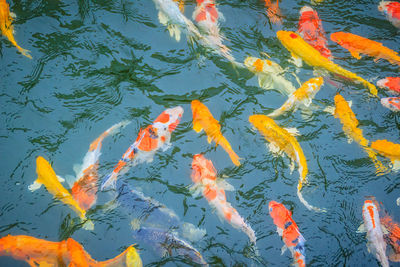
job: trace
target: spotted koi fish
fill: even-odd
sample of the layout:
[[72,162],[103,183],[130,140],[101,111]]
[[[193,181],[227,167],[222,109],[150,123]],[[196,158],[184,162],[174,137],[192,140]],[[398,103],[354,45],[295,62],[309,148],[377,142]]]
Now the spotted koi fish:
[[400,144],[396,144],[386,140],[378,140],[371,143],[371,148],[378,153],[388,158],[392,161],[394,171],[395,170],[399,170],[400,168]]
[[391,250],[389,254],[389,260],[395,262],[400,262],[400,224],[397,222],[393,221],[393,220],[390,215],[385,215],[380,221],[382,226],[387,230],[387,234],[384,233],[384,237],[387,242],[391,247]]
[[300,11],[300,17],[298,25],[298,32],[301,37],[309,44],[321,53],[321,55],[331,60],[332,58],[331,52],[327,45],[327,41],[324,30],[322,26],[322,23],[318,15],[317,11],[308,6],[303,6]]
[[378,10],[382,12],[386,17],[395,27],[400,28],[400,3],[395,1],[381,1],[378,7]]
[[400,77],[387,77],[383,79],[377,81],[377,85],[382,88],[384,88],[389,90],[392,92],[400,94]]
[[382,227],[380,221],[378,208],[373,200],[365,200],[362,211],[364,223],[359,227],[358,232],[366,232],[368,241],[367,244],[368,252],[372,253],[376,257],[383,267],[389,267],[388,259],[386,255],[386,244],[383,237],[383,232]]
[[196,187],[201,189],[203,195],[207,200],[212,208],[216,210],[219,217],[230,223],[233,227],[242,231],[249,237],[250,241],[254,244],[256,243],[256,238],[254,230],[248,225],[235,208],[233,208],[229,202],[227,202],[224,188],[231,186],[217,183],[216,171],[211,160],[206,159],[203,155],[197,154],[193,156],[192,167],[192,172],[191,177]]
[[58,242],[54,242],[23,235],[11,236],[13,235],[9,235],[0,239],[0,256],[10,256],[17,260],[21,260],[26,261],[31,267],[42,266],[77,266],[100,267],[124,266],[129,267],[142,267],[142,262],[139,255],[133,245],[129,246],[124,252],[112,259],[105,261],[99,262],[95,260],[84,250],[83,246],[71,238]]
[[160,149],[164,151],[168,149],[171,146],[170,141],[171,135],[178,125],[183,115],[183,108],[179,106],[173,108],[167,109],[157,117],[153,123],[143,130],[141,129],[135,142],[129,147],[115,167],[112,173],[106,177],[101,186],[102,191],[110,187],[115,188],[115,184],[119,174],[124,173],[128,170],[130,166],[134,166],[139,163],[152,161],[156,151]]
[[279,7],[279,0],[276,0],[276,2],[272,3],[271,0],[265,0],[265,6],[267,9],[267,15],[271,23],[277,24],[281,24],[282,22],[282,16],[281,11]]
[[389,97],[387,98],[382,98],[381,100],[381,104],[385,107],[395,112],[396,112],[400,111],[400,97]]
[[306,267],[305,254],[305,240],[300,232],[296,223],[292,218],[292,213],[282,204],[275,201],[270,201],[268,206],[269,208],[269,213],[275,225],[276,225],[278,234],[281,236],[284,243],[285,244],[282,249],[282,255],[287,248],[291,251],[294,260],[294,266],[301,267]]

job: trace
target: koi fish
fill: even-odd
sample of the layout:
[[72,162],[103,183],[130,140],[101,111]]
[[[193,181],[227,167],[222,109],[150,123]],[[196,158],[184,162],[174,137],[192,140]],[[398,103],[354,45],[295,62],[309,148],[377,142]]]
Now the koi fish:
[[377,154],[368,146],[369,142],[363,135],[362,130],[358,127],[359,123],[354,113],[351,109],[349,103],[338,93],[334,98],[335,104],[335,108],[332,113],[335,118],[339,118],[343,126],[343,130],[346,135],[348,139],[348,143],[351,143],[353,140],[361,146],[365,151],[374,163],[378,173],[386,173],[387,169],[377,158]]
[[396,112],[400,111],[400,97],[389,97],[387,98],[382,98],[381,100],[381,104],[385,107],[395,112]]
[[371,143],[371,148],[378,153],[388,158],[392,161],[393,167],[393,169],[397,170],[400,169],[400,144],[396,144],[386,140],[378,140]]
[[89,150],[84,157],[82,165],[74,168],[76,171],[77,178],[73,185],[71,189],[71,194],[78,203],[81,208],[86,211],[90,209],[95,203],[97,198],[97,192],[98,190],[97,185],[98,179],[98,175],[97,171],[99,163],[100,152],[104,138],[117,132],[119,128],[126,126],[130,122],[122,122],[114,125],[104,132],[95,140],[90,144]]
[[298,25],[298,32],[301,37],[309,44],[313,47],[320,52],[321,55],[331,60],[332,58],[331,52],[327,46],[327,41],[324,30],[322,26],[322,23],[318,15],[317,11],[308,6],[303,6],[300,11],[300,17]]
[[17,260],[21,260],[26,261],[31,267],[42,266],[79,266],[102,267],[122,266],[133,267],[142,267],[142,262],[139,255],[133,245],[129,246],[124,252],[112,259],[105,261],[99,262],[95,260],[84,250],[83,246],[71,238],[58,242],[54,242],[23,235],[13,236],[9,235],[0,239],[0,256],[10,256]]
[[[310,210],[321,212],[325,212],[325,209],[318,208],[311,205],[305,200],[300,192],[304,183],[306,183],[306,178],[308,171],[307,162],[302,149],[294,136],[286,129],[282,128],[275,123],[274,120],[264,115],[251,115],[249,118],[249,122],[259,131],[263,134],[265,138],[270,144],[270,152],[285,152],[292,161],[298,163],[298,169],[300,176],[297,188],[297,194],[301,202]],[[293,166],[291,169],[295,168]]]
[[244,64],[249,70],[257,75],[260,87],[267,89],[275,89],[279,91],[284,95],[288,95],[292,93],[296,90],[292,83],[284,78],[284,71],[280,65],[272,61],[268,60],[262,60],[258,58],[254,57],[247,57],[244,62]]
[[360,53],[365,54],[372,57],[375,57],[374,62],[378,61],[380,58],[384,59],[388,61],[392,64],[400,65],[400,58],[397,52],[386,47],[381,43],[350,33],[340,32],[335,32],[330,35],[332,41],[336,42],[344,48],[349,50],[350,54],[357,59],[361,59]]
[[365,200],[363,207],[363,213],[362,211],[364,223],[360,226],[357,232],[367,232],[367,237],[368,241],[367,244],[368,252],[373,254],[376,257],[383,267],[389,267],[388,259],[386,255],[386,244],[383,238],[383,234],[382,227],[380,222],[378,209],[373,200]]
[[305,61],[308,65],[315,67],[318,69],[324,69],[332,73],[349,79],[362,84],[368,88],[371,94],[377,96],[377,90],[375,86],[362,78],[353,73],[342,68],[328,59],[322,56],[319,51],[314,48],[306,42],[297,34],[293,32],[289,31],[278,31],[277,36],[285,48],[289,50],[295,59],[301,59]]
[[164,230],[155,228],[148,228],[144,227],[134,232],[133,233],[134,238],[150,245],[154,249],[161,254],[162,257],[169,256],[181,256],[196,263],[204,266],[208,266],[207,262],[205,261],[200,252],[187,242],[176,235],[172,232],[168,232]]
[[292,218],[292,213],[282,204],[275,201],[270,201],[268,206],[269,208],[269,213],[275,225],[276,225],[278,234],[282,237],[282,239],[285,245],[282,248],[282,255],[288,247],[294,259],[294,266],[302,267],[306,267],[305,256],[305,241],[306,241],[300,232],[296,223]]
[[383,79],[377,81],[377,85],[382,88],[384,88],[396,93],[400,93],[400,77],[385,77],[387,78]]
[[275,24],[281,24],[282,22],[282,15],[279,6],[279,0],[275,0],[277,1],[274,3],[271,2],[271,0],[265,0],[265,6],[267,9],[267,15],[270,21],[271,22]]
[[18,45],[15,39],[13,34],[14,32],[14,28],[12,24],[13,19],[15,18],[15,14],[10,12],[9,6],[6,1],[7,0],[0,0],[0,29],[3,35],[8,38],[8,39],[18,50],[21,53],[25,56],[31,59],[32,59],[32,56],[28,53],[31,51],[24,49]]
[[400,4],[399,2],[391,1],[381,1],[378,7],[378,10],[382,12],[383,12],[386,17],[395,27],[400,28]]
[[385,239],[391,247],[392,250],[389,254],[389,260],[392,261],[396,262],[400,262],[400,224],[396,222],[395,223],[391,217],[392,216],[387,215],[380,219],[382,227],[386,229],[387,230],[387,234],[384,233],[384,237]]
[[211,160],[206,159],[203,155],[199,154],[193,155],[191,179],[195,183],[195,187],[201,188],[203,195],[207,200],[212,208],[216,210],[219,217],[225,220],[233,226],[233,227],[242,231],[249,237],[250,241],[254,244],[256,243],[256,238],[254,230],[248,225],[235,208],[234,209],[228,201],[227,203],[224,187],[231,189],[229,184],[218,183],[217,180],[216,171]]
[[173,108],[167,109],[157,117],[153,123],[143,130],[141,129],[135,142],[127,150],[114,168],[113,172],[106,177],[101,186],[102,191],[109,187],[115,188],[115,184],[119,174],[127,172],[130,166],[134,166],[139,163],[145,162],[151,162],[157,150],[162,149],[160,150],[166,151],[171,146],[170,141],[171,135],[178,125],[183,114],[183,108],[179,106]]
[[219,123],[212,115],[207,107],[198,100],[194,100],[191,102],[191,106],[193,117],[193,129],[198,133],[204,130],[207,135],[208,139],[207,139],[209,144],[214,139],[216,146],[220,145],[226,151],[230,157],[232,161],[236,166],[240,166],[239,158],[237,154],[233,150],[230,144],[222,134],[220,130],[221,128]]
[[283,114],[288,111],[295,110],[301,105],[308,107],[310,106],[315,95],[320,89],[323,83],[323,77],[318,77],[316,78],[312,78],[306,82],[297,90],[294,93],[290,94],[288,100],[279,108],[267,115],[270,117],[277,117]]
[[87,230],[93,230],[94,226],[92,222],[86,218],[86,211],[80,207],[79,203],[74,199],[67,189],[65,189],[58,179],[56,174],[49,163],[42,157],[38,156],[36,160],[36,164],[37,166],[36,170],[38,177],[33,184],[29,186],[29,191],[34,191],[38,189],[43,185],[46,187],[47,191],[62,202],[70,206],[78,215],[84,223],[83,228]]

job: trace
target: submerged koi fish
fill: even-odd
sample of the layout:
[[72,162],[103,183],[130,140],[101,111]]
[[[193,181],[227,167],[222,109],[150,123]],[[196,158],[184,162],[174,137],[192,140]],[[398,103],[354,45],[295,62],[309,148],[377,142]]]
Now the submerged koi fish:
[[389,254],[389,260],[392,261],[396,262],[400,262],[400,224],[396,222],[395,223],[391,217],[392,216],[387,215],[380,219],[380,221],[382,226],[387,230],[387,234],[384,234],[384,236],[389,245],[390,245],[392,249]]
[[187,242],[171,232],[166,231],[161,229],[143,227],[138,230],[133,232],[133,237],[143,242],[148,244],[159,253],[160,253],[162,257],[169,256],[181,256],[196,263],[204,266],[208,266],[207,262],[205,261],[200,252]]
[[212,208],[216,210],[219,217],[225,220],[233,226],[233,227],[242,231],[249,237],[250,241],[254,244],[256,243],[256,238],[254,230],[248,225],[235,208],[233,208],[229,202],[227,202],[224,188],[231,187],[229,184],[225,185],[217,182],[216,171],[211,160],[206,159],[203,155],[197,154],[193,156],[191,177],[196,187],[202,190],[202,194],[207,200]]
[[257,75],[260,87],[267,89],[275,89],[279,91],[284,95],[288,95],[292,93],[296,90],[292,83],[284,78],[284,71],[280,65],[272,61],[264,59],[264,60],[254,57],[247,57],[244,62],[244,64],[249,70]]
[[226,151],[230,157],[232,161],[236,166],[240,166],[239,158],[237,154],[233,150],[230,144],[222,134],[220,130],[221,128],[219,123],[212,115],[207,107],[198,100],[194,100],[191,102],[191,106],[193,117],[193,129],[198,133],[204,130],[207,135],[208,144],[214,139],[216,146],[220,145]]
[[386,17],[395,27],[400,28],[400,3],[395,1],[381,1],[378,7],[378,10],[382,12],[383,12]]
[[101,152],[102,142],[104,138],[117,132],[121,127],[125,127],[130,122],[122,122],[114,125],[104,132],[95,140],[90,144],[89,150],[84,157],[83,162],[81,166],[75,168],[77,178],[73,185],[71,189],[71,193],[73,197],[79,204],[82,209],[87,211],[95,204],[97,197],[98,185],[97,187],[98,179],[98,175],[97,171],[99,163],[99,159]]
[[288,111],[295,110],[301,105],[308,107],[310,106],[315,95],[320,89],[323,83],[323,77],[318,77],[316,78],[312,78],[306,82],[297,90],[294,93],[290,94],[288,100],[278,109],[267,115],[270,117],[276,117],[281,115]]
[[340,32],[335,32],[330,35],[332,41],[336,42],[344,48],[349,50],[350,54],[357,59],[361,59],[360,53],[365,54],[372,57],[375,57],[374,61],[376,62],[381,58],[387,60],[392,64],[400,65],[400,58],[398,55],[398,53],[386,47],[381,43],[350,33]]
[[378,153],[388,158],[392,161],[394,171],[400,169],[400,144],[396,144],[386,140],[378,140],[371,143],[371,148],[377,152]]
[[327,41],[324,30],[322,26],[322,23],[318,15],[317,11],[308,6],[303,6],[300,11],[300,16],[298,26],[298,32],[301,37],[309,44],[321,53],[321,55],[331,60],[332,58],[331,52],[327,46]]
[[31,51],[24,49],[18,45],[13,35],[14,31],[14,28],[12,24],[13,19],[16,15],[14,13],[10,13],[9,6],[6,1],[7,0],[0,0],[0,29],[3,35],[7,37],[10,42],[17,48],[20,53],[29,58],[32,59],[32,56],[28,53]]
[[292,213],[282,204],[275,201],[270,201],[268,206],[269,208],[269,213],[275,225],[276,225],[278,234],[281,236],[284,243],[285,244],[282,249],[282,255],[288,247],[291,253],[294,259],[294,266],[301,267],[306,267],[305,256],[305,240],[300,232],[296,223],[292,218]]
[[383,88],[393,91],[391,92],[399,93],[400,95],[400,77],[385,77],[387,78],[383,79],[377,81],[377,85],[382,88]]
[[328,59],[322,56],[319,51],[318,51],[306,42],[297,34],[293,32],[289,31],[278,31],[277,36],[285,48],[289,50],[295,59],[301,59],[305,61],[308,65],[315,67],[318,69],[324,69],[332,73],[352,80],[361,83],[369,89],[370,93],[376,96],[377,94],[377,90],[375,86],[362,78],[353,73],[342,68]]
[[364,223],[360,226],[357,232],[367,232],[367,237],[368,241],[367,244],[368,252],[372,253],[376,257],[383,267],[389,267],[388,259],[386,255],[386,244],[383,238],[383,233],[379,217],[378,209],[373,200],[365,200],[363,207],[363,213],[362,211]]
[[378,173],[386,173],[387,169],[377,158],[377,154],[368,146],[369,142],[363,135],[362,130],[358,127],[359,123],[354,113],[351,109],[347,101],[338,93],[334,98],[335,104],[335,108],[332,113],[335,118],[339,118],[343,126],[343,130],[347,137],[350,144],[353,140],[361,146],[365,151],[374,163]]
[[282,128],[275,123],[274,120],[264,115],[253,115],[249,117],[249,122],[252,123],[257,130],[260,131],[265,138],[270,144],[270,152],[285,152],[290,159],[298,164],[298,169],[300,176],[297,188],[297,194],[301,202],[310,210],[321,212],[325,212],[326,210],[315,207],[311,205],[305,200],[300,192],[304,183],[306,183],[306,177],[308,173],[307,161],[301,148],[295,137],[291,134],[286,129]]
[[115,188],[115,184],[119,174],[127,172],[130,166],[134,166],[139,163],[146,162],[144,161],[151,162],[157,150],[161,149],[165,151],[171,146],[170,141],[171,135],[178,125],[183,114],[183,108],[179,106],[173,108],[167,109],[157,117],[153,123],[143,130],[141,129],[135,142],[127,150],[114,168],[113,172],[106,177],[101,186],[102,191],[109,187]]
[[84,250],[83,246],[71,238],[58,242],[47,241],[29,236],[20,235],[14,236],[9,235],[0,239],[0,256],[10,256],[17,260],[21,260],[26,261],[31,267],[42,266],[77,266],[100,267],[124,266],[129,267],[142,267],[142,262],[139,255],[133,245],[129,246],[124,252],[112,259],[105,261],[99,262],[95,260]]
[[400,111],[400,97],[389,97],[387,98],[382,98],[381,100],[381,104],[385,107],[395,112],[396,112]]
[[279,0],[275,0],[277,1],[274,3],[271,2],[271,0],[265,0],[265,6],[267,9],[267,15],[271,23],[277,24],[281,24],[282,22],[282,15],[279,6]]
[[65,189],[58,179],[56,174],[49,163],[42,157],[38,156],[36,160],[36,170],[38,177],[33,184],[29,186],[29,191],[34,191],[38,189],[43,185],[46,187],[47,191],[62,202],[70,206],[78,215],[84,223],[83,228],[89,230],[93,230],[94,226],[92,222],[86,218],[86,210],[82,209],[76,200],[72,196],[67,189]]

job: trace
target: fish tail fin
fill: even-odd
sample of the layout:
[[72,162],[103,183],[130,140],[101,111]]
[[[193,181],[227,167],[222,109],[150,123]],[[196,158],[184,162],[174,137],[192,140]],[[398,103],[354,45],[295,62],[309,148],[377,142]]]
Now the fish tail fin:
[[369,90],[372,95],[377,96],[377,92],[378,93],[376,86],[371,83],[366,81],[366,84],[365,84]]
[[236,166],[240,166],[241,164],[239,160],[240,160],[239,156],[231,149],[232,150],[228,150],[228,154],[230,157],[232,161]]
[[303,203],[303,205],[305,205],[307,209],[312,210],[318,212],[326,212],[326,209],[322,208],[320,208],[310,205],[303,197],[300,191],[300,189],[298,189],[297,192],[297,194],[301,203]]
[[20,53],[29,58],[30,59],[32,59],[32,56],[30,55],[30,51],[21,47],[18,45],[16,45],[16,47]]
[[275,110],[267,115],[268,117],[275,118],[281,116],[284,112],[285,111],[281,108],[279,108]]
[[83,223],[82,228],[89,231],[93,231],[94,229],[94,224],[91,220],[87,220]]
[[109,188],[115,189],[116,187],[116,182],[118,174],[118,173],[113,172],[107,176],[101,185],[100,190],[103,191]]
[[376,168],[376,173],[378,176],[383,175],[389,172],[389,170],[388,168],[384,166],[382,162],[378,160],[377,155],[370,147],[365,147],[366,152],[373,162]]
[[89,150],[92,151],[98,148],[99,145],[100,147],[102,142],[107,136],[116,134],[122,128],[128,125],[131,122],[126,120],[127,121],[118,122],[120,123],[115,124],[105,131],[94,141],[90,144],[90,146]]
[[177,42],[179,42],[181,38],[181,31],[179,27],[179,26],[171,24],[167,26],[167,28],[171,37],[174,37]]
[[182,228],[182,233],[183,237],[193,242],[196,242],[200,240],[205,236],[207,230],[198,228],[197,227],[190,223],[183,223]]

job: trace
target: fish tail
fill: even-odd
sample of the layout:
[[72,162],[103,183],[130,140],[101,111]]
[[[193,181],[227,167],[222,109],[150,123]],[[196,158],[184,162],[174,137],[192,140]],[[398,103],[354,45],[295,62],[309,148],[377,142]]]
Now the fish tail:
[[182,233],[183,237],[193,242],[196,242],[200,240],[205,236],[207,230],[198,228],[196,226],[190,223],[183,223],[182,228]]
[[377,171],[376,173],[378,176],[383,175],[389,172],[389,170],[388,168],[384,166],[382,162],[378,160],[377,155],[370,147],[365,147],[366,152],[373,162]]
[[116,187],[116,182],[118,174],[118,173],[113,172],[107,176],[101,185],[100,190],[103,191],[109,188],[115,189]]
[[129,121],[123,121],[116,124],[115,124],[105,131],[94,141],[90,144],[90,151],[92,151],[98,148],[98,146],[101,146],[101,144],[105,137],[116,134],[120,129],[126,126],[131,122]]
[[93,231],[94,229],[94,223],[90,220],[86,220],[82,226],[82,228],[86,230]]
[[305,205],[307,209],[312,210],[318,212],[326,212],[326,209],[322,208],[318,208],[309,204],[303,197],[300,191],[300,189],[298,189],[297,192],[297,194],[301,203],[303,203]]
[[377,96],[377,87],[376,89],[375,85],[372,84],[367,81],[364,82],[367,87],[372,95]]
[[221,135],[220,138],[215,139],[216,143],[216,145],[221,145],[222,148],[227,152],[230,157],[232,161],[236,166],[240,166],[240,160],[239,156],[235,153],[229,143],[224,136]]
[[23,48],[16,44],[15,45],[16,47],[21,54],[22,52],[22,54],[30,59],[32,59],[32,56],[30,55],[30,51]]

